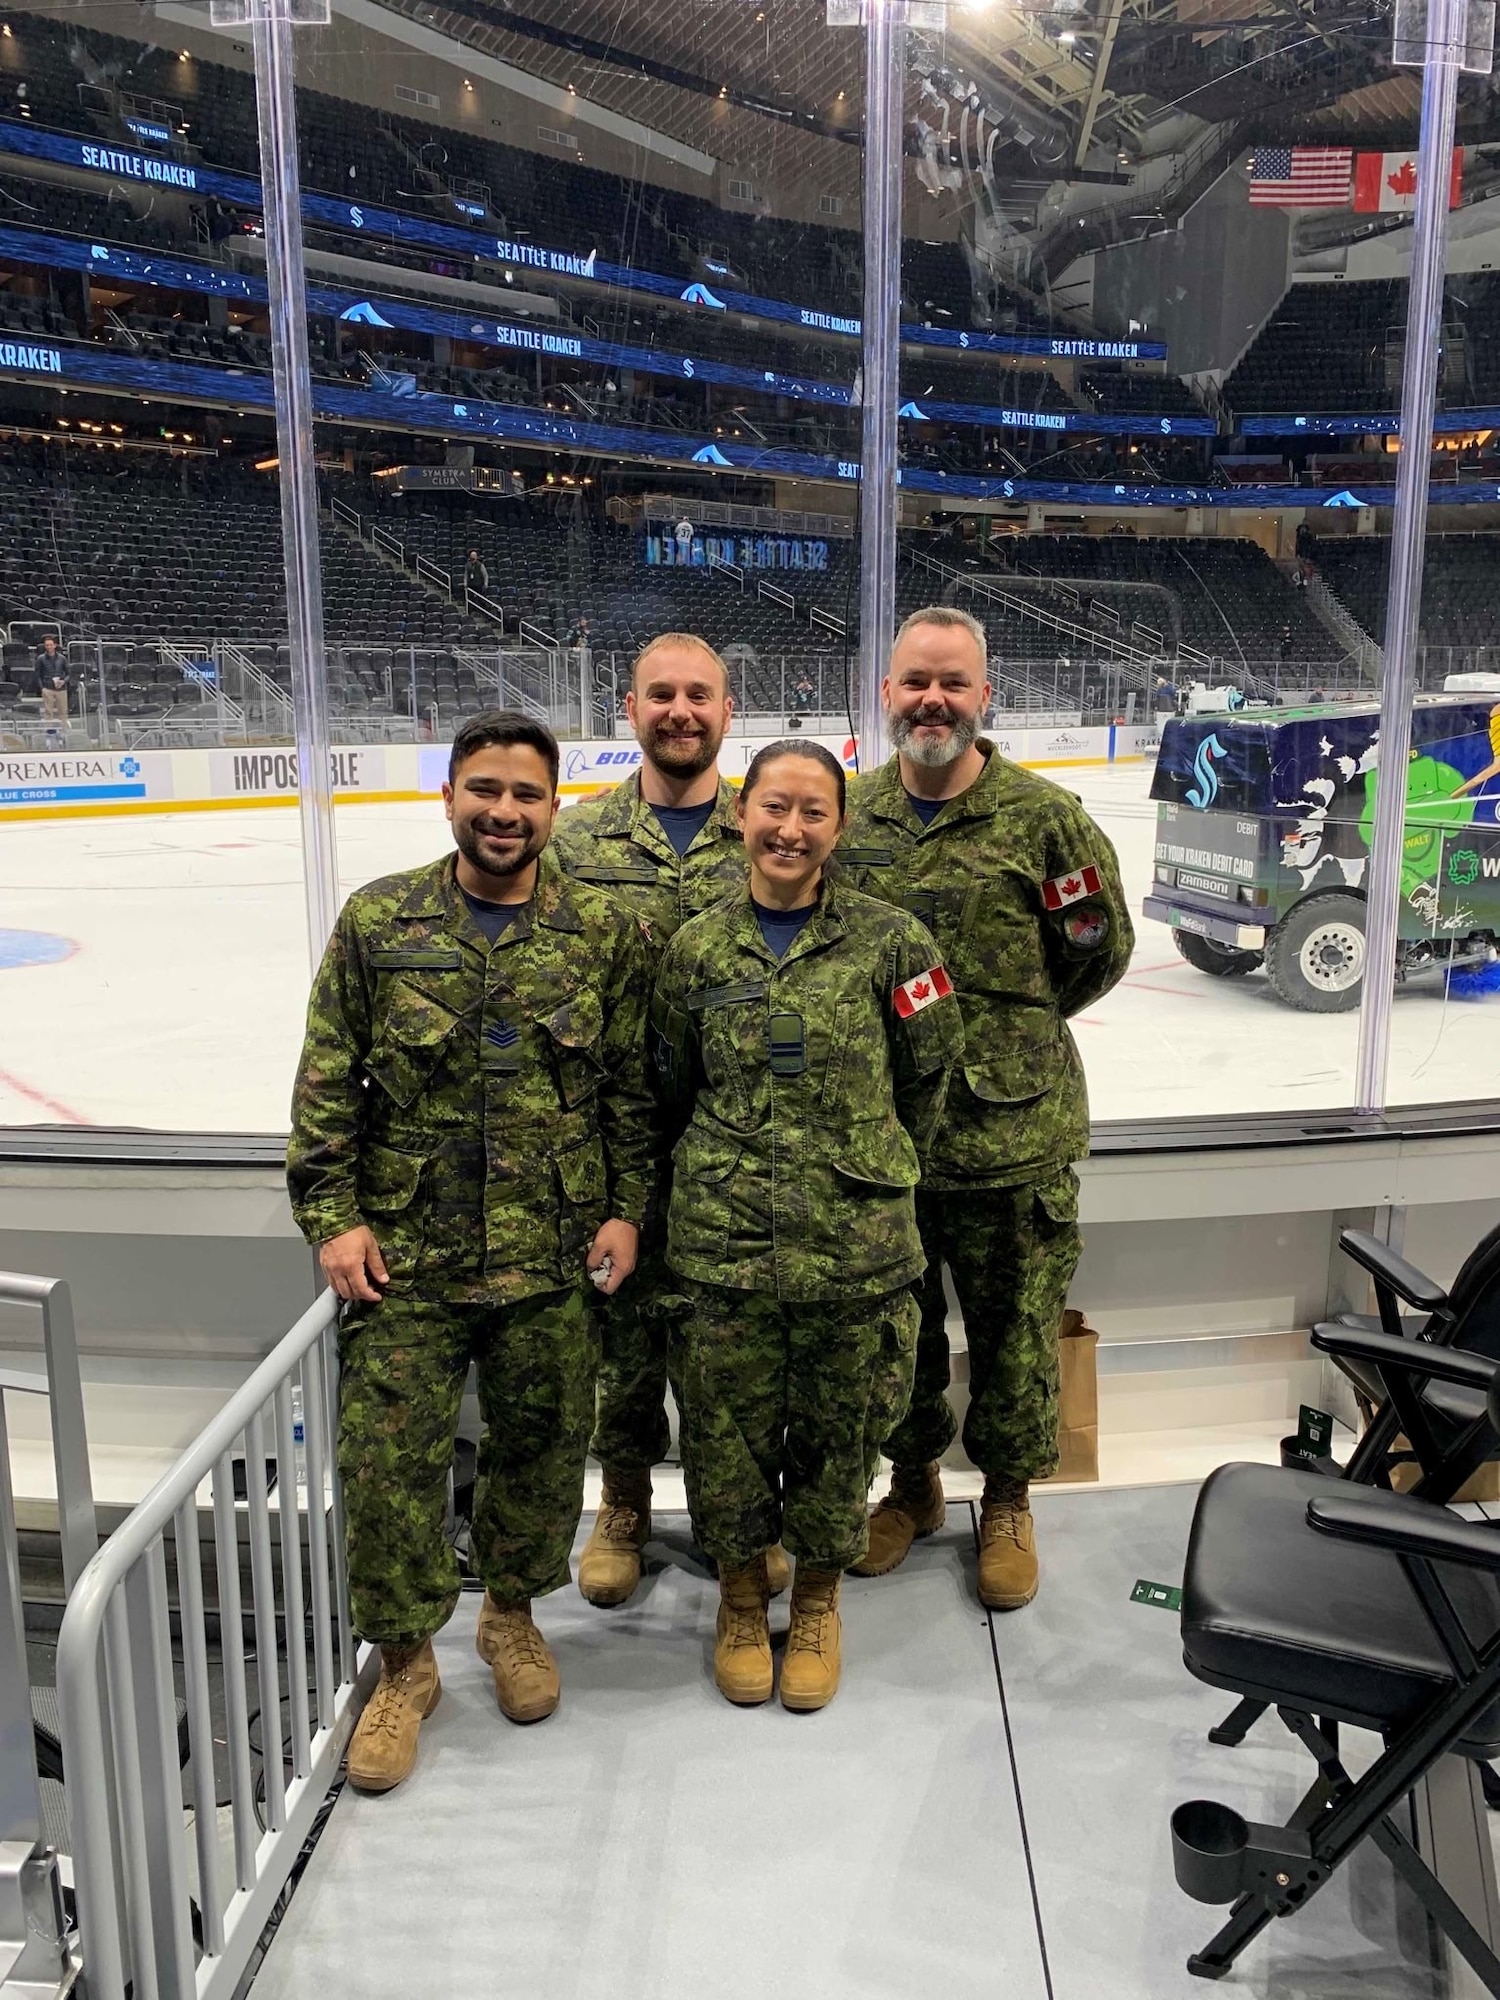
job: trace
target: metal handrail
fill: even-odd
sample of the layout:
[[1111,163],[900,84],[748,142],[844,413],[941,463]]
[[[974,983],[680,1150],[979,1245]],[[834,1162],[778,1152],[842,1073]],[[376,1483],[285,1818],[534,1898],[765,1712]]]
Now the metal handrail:
[[465,585],[464,598],[466,611],[477,609],[481,615],[491,620],[503,634],[505,626],[505,613],[502,605],[490,596]]
[[[337,1299],[326,1289],[89,1563],[69,1599],[56,1658],[84,1971],[90,2000],[124,2000],[126,1983],[161,2000],[222,2000],[234,1991],[331,1788],[378,1657],[372,1648],[360,1666],[352,1629],[343,1548],[343,1499],[332,1450],[337,1402]],[[233,1839],[233,1886],[226,1895],[216,1802],[197,1494],[204,1479],[211,1480],[220,1628],[224,1644],[227,1757]],[[195,1964],[178,1751],[165,1547],[169,1528],[175,1547],[203,1955]],[[234,1458],[243,1439],[255,1678],[265,1756],[259,1783],[252,1773]],[[294,1381],[300,1383],[305,1431],[307,1603],[299,1509],[286,1501],[297,1456],[293,1425]],[[273,1458],[279,1471],[279,1594],[266,1467]],[[284,1634],[287,1698],[282,1698],[278,1633]],[[308,1615],[311,1619],[313,1683],[308,1683]],[[291,1778],[280,1746],[290,1737]]]
[[26,1383],[8,1372],[0,1387],[45,1391],[49,1397],[60,1538],[65,1585],[72,1592],[98,1548],[97,1522],[93,1497],[75,1323],[70,1288],[63,1280],[0,1271],[0,1302],[35,1306],[40,1310],[45,1361],[45,1385],[39,1376]]

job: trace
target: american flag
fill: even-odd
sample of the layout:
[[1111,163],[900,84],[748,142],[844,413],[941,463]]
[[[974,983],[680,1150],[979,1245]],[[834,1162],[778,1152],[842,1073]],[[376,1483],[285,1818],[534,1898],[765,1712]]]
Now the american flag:
[[1351,202],[1353,153],[1349,148],[1265,146],[1256,148],[1251,159],[1249,199],[1251,205],[1282,207],[1345,207]]

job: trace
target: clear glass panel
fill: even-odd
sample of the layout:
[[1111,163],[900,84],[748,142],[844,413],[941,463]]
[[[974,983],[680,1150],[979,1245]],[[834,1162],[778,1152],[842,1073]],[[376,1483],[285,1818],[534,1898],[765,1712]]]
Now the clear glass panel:
[[[1393,83],[1388,24],[1350,21],[1310,54],[1305,22],[1288,7],[1206,30],[1196,9],[1125,5],[1047,11],[951,7],[943,31],[918,38],[910,120],[905,316],[924,327],[903,352],[902,612],[938,599],[965,605],[986,623],[993,667],[993,733],[1003,751],[1078,793],[1118,850],[1138,936],[1129,975],[1077,1024],[1095,1119],[1295,1111],[1353,1102],[1360,980],[1320,931],[1309,946],[1294,912],[1325,889],[1357,899],[1365,841],[1327,805],[1343,781],[1322,718],[1332,703],[1371,694],[1369,649],[1321,588],[1311,561],[1321,527],[1361,518],[1343,489],[1357,475],[1304,418],[1348,408],[1361,338],[1345,326],[1329,248],[1356,233],[1354,158],[1334,109],[1358,89]],[[1250,123],[1271,137],[1297,130],[1307,143],[1247,146]]]
[[0,1121],[20,1124],[275,1127],[282,1109],[247,1054],[288,978],[305,976],[296,813],[229,811],[246,758],[286,761],[278,679],[287,640],[264,298],[227,258],[228,215],[208,193],[208,163],[220,158],[209,36],[178,31],[149,12],[68,7],[9,13],[0,27],[0,392],[4,657],[0,680],[0,839],[4,845],[0,951],[5,1047],[0,1057]]
[[[621,689],[638,645],[674,626],[703,633],[729,661],[745,733],[803,727],[845,748],[859,577],[862,34],[805,5],[580,8],[554,0],[506,28],[394,6],[294,29],[333,766],[341,889],[442,851],[444,747],[460,717],[499,701],[546,715],[565,738],[570,798],[631,770]],[[224,6],[135,15],[70,5],[9,14],[0,33],[0,385],[9,437],[0,470],[11,506],[0,705],[8,897],[0,953],[12,1028],[0,1066],[0,1119],[274,1131],[284,1127],[308,975],[251,30]],[[58,626],[72,674],[69,721],[42,714],[31,657],[48,625]]]
[[[324,474],[334,540],[375,553],[390,589],[404,568],[416,616],[380,630],[358,581],[328,599],[331,654],[421,744],[447,741],[457,717],[496,699],[543,711],[572,743],[564,764],[569,799],[629,770],[634,750],[622,709],[632,656],[648,638],[674,628],[701,633],[725,654],[743,731],[801,726],[847,742],[846,655],[855,633],[859,353],[862,36],[802,7],[685,10],[674,20],[642,5],[579,10],[558,1],[490,33],[453,16],[444,34],[392,10],[379,28],[345,19],[298,42],[310,262],[340,281],[322,324],[342,405],[361,418]],[[427,804],[363,814],[345,846],[345,874],[399,861],[424,858],[441,830]],[[364,721],[347,703],[349,741]]]
[[[1442,199],[1434,219],[1444,233],[1433,316],[1436,415],[1430,445],[1419,454],[1428,492],[1419,616],[1410,621],[1411,740],[1395,895],[1395,970],[1386,1089],[1390,1105],[1493,1098],[1500,1094],[1500,1049],[1495,1002],[1500,986],[1500,653],[1495,647],[1497,463],[1491,436],[1500,383],[1494,359],[1495,240],[1483,207],[1485,156],[1462,144],[1487,133],[1490,78],[1462,73],[1457,79],[1455,147],[1439,154]],[[1361,158],[1359,180],[1368,233],[1350,249],[1345,304],[1385,317],[1377,347],[1387,376],[1401,371],[1419,334],[1411,295],[1421,293],[1414,198],[1422,177],[1414,124],[1405,151],[1396,143]],[[1388,682],[1399,666],[1392,575],[1399,572],[1394,514],[1381,509],[1323,541],[1321,566],[1330,588],[1384,653]],[[1391,473],[1407,468],[1408,436],[1371,439]],[[1484,24],[1476,20],[1468,67],[1484,68]]]

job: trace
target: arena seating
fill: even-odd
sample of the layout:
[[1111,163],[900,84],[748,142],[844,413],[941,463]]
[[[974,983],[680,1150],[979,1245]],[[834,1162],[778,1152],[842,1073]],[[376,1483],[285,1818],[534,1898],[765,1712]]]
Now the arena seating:
[[[410,119],[397,119],[304,87],[297,92],[305,185],[409,209],[414,199],[435,213],[454,214],[429,176],[473,182],[488,190],[489,219],[509,233],[569,244],[592,243],[609,258],[694,277],[707,261],[723,262],[747,289],[857,312],[861,285],[859,239],[856,231],[730,212],[697,197],[639,185],[598,170]],[[0,80],[0,109],[22,88],[34,122],[77,130],[83,121],[78,85],[105,77],[123,88],[179,105],[187,116],[190,140],[204,160],[237,172],[259,173],[253,83],[248,74],[201,60],[181,65],[172,51],[28,14],[10,16],[16,48]],[[962,257],[952,245],[915,245],[911,265],[915,289],[938,300],[962,325],[969,319],[970,287]]]
[[807,623],[806,608],[815,603],[842,615],[847,600],[852,618],[857,594],[846,589],[854,545],[831,540],[828,572],[768,572],[766,580],[797,600],[798,614],[755,592],[755,572],[742,592],[733,578],[704,569],[649,568],[643,563],[642,530],[595,518],[581,505],[559,499],[471,501],[464,495],[368,495],[362,506],[378,505],[378,519],[387,532],[459,580],[469,548],[478,548],[490,578],[489,595],[503,606],[512,634],[520,617],[557,640],[565,637],[580,617],[588,617],[594,654],[619,656],[621,665],[649,638],[666,629],[698,631],[745,668],[756,706],[781,707],[782,662],[838,650],[840,643],[830,632]]
[[1099,412],[1117,415],[1139,415],[1146,419],[1163,415],[1203,416],[1206,412],[1179,378],[1165,374],[1128,373],[1122,370],[1091,370],[1080,373],[1078,386]]
[[[1425,546],[1420,644],[1430,648],[1490,648],[1500,643],[1495,580],[1500,570],[1500,534],[1449,534],[1429,536]],[[1321,538],[1315,542],[1313,559],[1330,588],[1367,632],[1384,642],[1390,541],[1383,538]],[[1442,672],[1464,663],[1437,658],[1429,662],[1429,679],[1440,685]]]
[[1096,594],[1127,623],[1134,615],[1161,627],[1148,603],[1136,611],[1136,593],[1110,590],[1110,584],[1141,583],[1166,586],[1179,602],[1180,640],[1200,651],[1233,662],[1241,658],[1260,668],[1279,666],[1294,674],[1332,669],[1344,656],[1343,648],[1309,612],[1303,596],[1254,542],[1213,537],[1143,538],[1125,535],[1029,536],[998,545],[993,568],[1023,575],[1060,576],[1073,582],[1086,600]]
[[[1394,410],[1399,402],[1407,292],[1404,280],[1294,284],[1225,384],[1225,398],[1236,414],[1291,411],[1381,413]],[[1439,407],[1461,408],[1500,400],[1500,274],[1460,273],[1446,281],[1443,312],[1443,363],[1439,386]]]
[[[8,453],[0,478],[7,533],[0,555],[0,623],[58,620],[69,638],[102,635],[129,652],[160,638],[190,644],[220,637],[269,644],[268,669],[284,679],[285,618],[279,500],[275,482],[247,471],[206,461],[68,451],[66,459],[40,447]],[[325,625],[334,647],[441,650],[494,644],[493,627],[463,618],[457,610],[344,536],[325,532],[322,551]],[[129,657],[107,659],[122,706],[130,703]]]

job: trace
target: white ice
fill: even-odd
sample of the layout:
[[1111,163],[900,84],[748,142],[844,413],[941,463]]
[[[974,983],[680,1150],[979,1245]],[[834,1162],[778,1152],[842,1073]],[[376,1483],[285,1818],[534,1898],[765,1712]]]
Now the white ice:
[[[8,824],[0,832],[0,928],[61,934],[76,948],[58,963],[0,968],[0,1121],[268,1133],[285,1131],[308,982],[297,813],[282,807]],[[1150,880],[1154,816],[1147,764],[1048,773],[1078,791],[1118,848],[1138,934],[1130,971],[1118,989],[1075,1021],[1096,1120],[1332,1107],[1351,1103],[1358,1015],[1319,1017],[1292,1012],[1275,999],[1263,975],[1213,980],[1182,962],[1167,930],[1138,916]],[[1445,998],[1441,981],[1425,981],[1396,994],[1388,1096],[1394,1104],[1500,1096],[1500,995],[1470,1003]],[[349,806],[338,811],[338,861],[344,889],[442,853],[450,843],[439,803]]]

